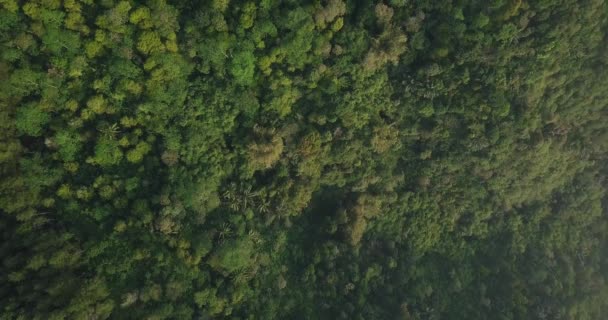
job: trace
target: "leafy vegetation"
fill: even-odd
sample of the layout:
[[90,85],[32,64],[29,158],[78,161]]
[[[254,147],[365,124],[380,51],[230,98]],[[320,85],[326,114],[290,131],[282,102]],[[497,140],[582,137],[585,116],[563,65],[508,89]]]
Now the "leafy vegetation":
[[388,1],[324,0],[320,1],[0,0],[0,319],[550,319],[600,319],[608,313],[608,222],[606,211],[608,132],[607,4],[602,0]]

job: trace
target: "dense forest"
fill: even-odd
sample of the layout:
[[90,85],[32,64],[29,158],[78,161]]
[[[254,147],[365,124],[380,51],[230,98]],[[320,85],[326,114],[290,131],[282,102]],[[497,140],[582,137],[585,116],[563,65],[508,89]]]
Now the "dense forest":
[[473,319],[603,319],[608,313],[608,4],[603,0],[311,0],[211,1],[161,0],[0,0],[0,320],[75,319],[400,319],[404,320]]

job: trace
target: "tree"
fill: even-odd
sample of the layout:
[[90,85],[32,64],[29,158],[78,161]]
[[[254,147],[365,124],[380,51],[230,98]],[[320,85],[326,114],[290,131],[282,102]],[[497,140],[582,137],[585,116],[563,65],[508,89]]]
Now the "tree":
[[213,268],[231,273],[247,268],[252,262],[253,244],[248,238],[243,238],[245,239],[230,240],[226,242],[218,248],[216,252],[213,253],[210,258],[209,263]]
[[121,161],[123,157],[123,153],[120,148],[117,141],[116,141],[110,137],[101,137],[97,142],[95,146],[95,155],[91,158],[87,159],[87,162],[97,164],[104,167],[108,166],[117,165]]
[[34,104],[29,104],[19,108],[17,112],[17,116],[15,124],[18,130],[24,134],[32,136],[38,136],[42,135],[44,127],[50,119],[50,117],[48,113],[44,111],[38,106]]
[[231,64],[230,71],[232,75],[235,79],[236,83],[244,86],[253,84],[254,80],[255,72],[255,57],[251,51],[243,51],[234,55],[234,57]]
[[270,130],[256,126],[253,129],[256,138],[247,148],[247,153],[249,161],[248,167],[254,170],[267,169],[279,160],[284,147],[282,138],[275,133],[274,130]]

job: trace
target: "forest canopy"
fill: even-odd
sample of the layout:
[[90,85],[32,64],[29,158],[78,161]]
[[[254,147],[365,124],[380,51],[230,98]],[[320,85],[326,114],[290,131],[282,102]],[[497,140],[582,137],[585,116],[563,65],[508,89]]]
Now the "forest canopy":
[[442,0],[260,0],[173,0],[0,0],[0,320],[24,319],[391,319],[414,320],[459,319],[603,319],[608,312],[608,180],[608,5],[604,0],[480,1]]

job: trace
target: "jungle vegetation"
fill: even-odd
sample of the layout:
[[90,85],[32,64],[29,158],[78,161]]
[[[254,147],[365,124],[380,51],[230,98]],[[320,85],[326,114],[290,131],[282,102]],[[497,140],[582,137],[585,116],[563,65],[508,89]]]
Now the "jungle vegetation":
[[603,319],[608,313],[608,180],[608,3],[602,0],[284,0],[137,1],[133,0],[0,0],[0,320],[73,319],[400,319],[404,320],[471,319]]

